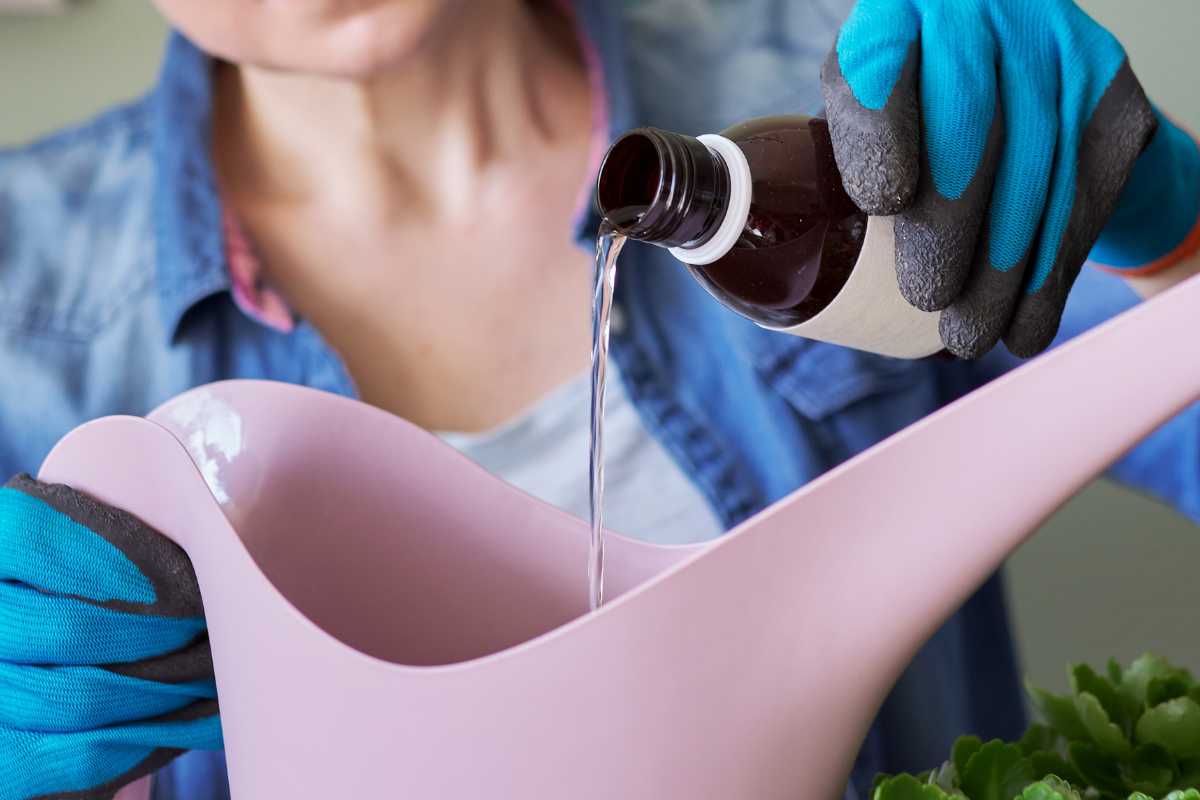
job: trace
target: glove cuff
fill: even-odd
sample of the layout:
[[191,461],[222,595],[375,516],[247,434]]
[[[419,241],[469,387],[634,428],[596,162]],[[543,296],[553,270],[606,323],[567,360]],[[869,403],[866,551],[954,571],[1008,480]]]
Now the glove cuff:
[[1127,277],[1147,275],[1167,269],[1200,251],[1200,145],[1194,137],[1157,111],[1159,129],[1138,162],[1114,212],[1090,256],[1093,266]]

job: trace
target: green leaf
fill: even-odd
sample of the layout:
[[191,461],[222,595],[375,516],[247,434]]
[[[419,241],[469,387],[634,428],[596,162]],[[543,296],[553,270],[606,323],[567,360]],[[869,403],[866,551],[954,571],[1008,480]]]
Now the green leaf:
[[1167,795],[1163,800],[1200,800],[1200,790],[1193,788],[1185,790],[1180,790],[1174,791]]
[[1019,743],[1023,753],[1028,756],[1040,751],[1053,750],[1057,743],[1057,735],[1054,730],[1045,725],[1035,724],[1030,726],[1021,739]]
[[1078,664],[1071,667],[1070,678],[1073,692],[1076,696],[1086,693],[1094,696],[1099,702],[1110,721],[1123,731],[1129,730],[1131,721],[1127,713],[1128,705],[1125,699],[1116,687],[1085,664]]
[[1079,771],[1059,753],[1051,751],[1042,751],[1029,756],[1034,776],[1043,779],[1049,776],[1056,776],[1077,786],[1086,786],[1087,782]]
[[1146,692],[1146,706],[1153,707],[1180,697],[1188,696],[1189,690],[1193,688],[1187,680],[1181,675],[1154,678],[1149,681]]
[[1120,687],[1123,682],[1123,671],[1119,664],[1115,658],[1110,658],[1107,663],[1107,674],[1110,681],[1115,687]]
[[1082,800],[1081,795],[1068,783],[1061,780],[1054,776],[1050,776],[1027,787],[1015,800]]
[[970,757],[980,750],[983,744],[979,737],[970,735],[960,737],[954,742],[951,759],[960,778],[965,773],[967,764]]
[[951,800],[951,798],[964,798],[960,793],[948,794],[936,786],[922,783],[913,776],[905,774],[886,779],[876,787],[873,796],[873,800]]
[[1068,759],[1078,771],[1083,779],[1083,784],[1093,787],[1102,792],[1114,795],[1122,795],[1128,792],[1121,777],[1118,761],[1095,745],[1087,742],[1071,742],[1068,746]]
[[1027,683],[1026,687],[1033,705],[1048,724],[1059,734],[1069,740],[1091,740],[1088,732],[1081,722],[1073,700],[1070,696],[1059,696],[1037,688]]
[[999,740],[992,740],[981,747],[969,758],[960,776],[960,787],[970,800],[1013,800],[1033,779],[1031,763],[1023,757],[1019,746],[1005,743]]
[[1120,764],[1120,774],[1127,788],[1136,790],[1156,796],[1171,789],[1175,783],[1176,773],[1176,762],[1165,749],[1158,745],[1144,744],[1137,747],[1129,761]]
[[948,761],[943,763],[942,767],[931,771],[924,777],[922,782],[937,786],[947,792],[951,792],[957,789],[958,785],[958,775],[955,767],[952,762]]
[[1100,701],[1092,693],[1084,692],[1075,696],[1074,702],[1079,719],[1095,744],[1111,755],[1124,758],[1132,753],[1132,746],[1128,739],[1118,726],[1112,722]]
[[1168,661],[1152,654],[1144,654],[1134,661],[1124,673],[1121,690],[1139,709],[1146,704],[1147,691],[1151,681],[1156,678],[1170,678],[1176,676],[1193,683],[1189,672],[1172,666]]
[[1178,758],[1191,758],[1200,757],[1200,704],[1188,697],[1181,697],[1156,706],[1146,711],[1138,721],[1136,731],[1137,738],[1142,742],[1162,745],[1169,752]]

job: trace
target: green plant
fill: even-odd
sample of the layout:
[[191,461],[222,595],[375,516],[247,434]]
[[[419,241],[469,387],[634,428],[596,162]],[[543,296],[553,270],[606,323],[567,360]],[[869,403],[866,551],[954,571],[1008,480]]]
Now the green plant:
[[1030,686],[1028,691],[1045,724],[1033,725],[1019,743],[984,742],[968,735],[957,740],[950,758],[942,767],[919,775],[882,776],[877,780],[873,800],[1154,800],[1200,800],[1200,792],[1191,787],[1200,786],[1200,687],[1190,673],[1154,655],[1143,655],[1125,670],[1111,660],[1103,676],[1082,663],[1068,668],[1071,692],[1061,696]]

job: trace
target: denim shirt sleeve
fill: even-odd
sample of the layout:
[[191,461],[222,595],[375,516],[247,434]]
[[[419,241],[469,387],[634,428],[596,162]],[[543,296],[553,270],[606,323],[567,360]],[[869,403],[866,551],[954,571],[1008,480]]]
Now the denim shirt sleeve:
[[135,104],[114,109],[97,119],[16,150],[0,151],[0,374],[0,466],[6,474],[35,471],[49,448],[74,426],[111,408],[140,409],[133,397],[158,381],[158,374],[147,372],[144,360],[130,358],[130,342],[147,341],[151,335],[143,314],[154,287],[149,193],[138,191],[151,171],[144,105]]
[[[1196,404],[1161,427],[1109,469],[1108,476],[1171,505],[1195,522],[1200,522],[1200,404]],[[1111,274],[1085,267],[1069,300],[1056,345],[1070,339],[1135,306],[1139,301],[1138,295],[1121,279]],[[976,386],[1022,364],[1001,347],[977,364],[974,380]],[[1091,402],[1091,397],[1073,398],[1080,403]]]

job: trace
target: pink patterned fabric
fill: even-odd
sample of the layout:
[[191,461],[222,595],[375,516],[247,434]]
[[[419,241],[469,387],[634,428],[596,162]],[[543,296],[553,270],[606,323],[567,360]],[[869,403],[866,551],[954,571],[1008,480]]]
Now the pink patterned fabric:
[[263,265],[241,223],[229,203],[222,202],[222,218],[226,260],[232,285],[232,295],[235,302],[244,313],[263,324],[284,333],[291,333],[295,324],[293,314],[283,297],[266,283]]

